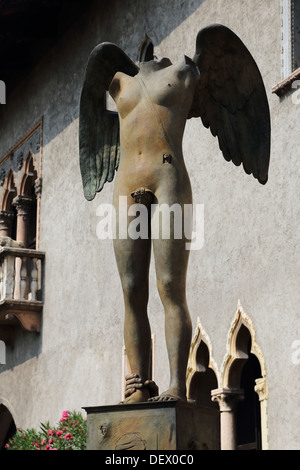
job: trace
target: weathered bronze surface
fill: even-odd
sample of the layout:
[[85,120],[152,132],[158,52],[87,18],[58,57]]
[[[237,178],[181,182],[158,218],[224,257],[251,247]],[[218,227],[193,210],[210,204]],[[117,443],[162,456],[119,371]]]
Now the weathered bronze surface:
[[93,450],[219,450],[219,415],[217,411],[203,408],[180,401],[167,402],[143,403],[85,408],[87,412],[87,450]]
[[[172,64],[168,58],[141,63],[138,68],[119,47],[110,43],[102,43],[94,49],[88,61],[80,105],[80,162],[85,198],[91,201],[107,181],[112,181],[116,170],[113,202],[118,216],[120,196],[126,196],[128,208],[136,201],[130,196],[140,188],[147,188],[154,196],[156,204],[171,206],[176,203],[183,207],[192,204],[192,191],[182,152],[182,140],[186,122],[190,117],[201,117],[203,123],[217,138],[225,159],[243,167],[247,174],[251,174],[263,184],[267,183],[270,152],[270,113],[263,81],[253,57],[239,38],[227,28],[221,25],[212,25],[200,31],[196,41],[196,51],[193,60],[185,56],[178,63]],[[185,399],[185,377],[191,338],[191,322],[186,297],[186,276],[189,254],[186,248],[186,238],[177,239],[171,225],[169,239],[152,239],[158,289],[165,313],[166,340],[170,365],[170,387],[158,399],[172,397]],[[132,372],[138,375],[144,383],[149,377],[151,334],[147,313],[149,269],[151,246],[151,236],[147,239],[115,238],[114,243],[115,255],[122,284],[125,306],[125,322],[124,331],[126,351]],[[146,387],[134,391],[127,400],[132,403],[149,399],[149,391]],[[118,114],[107,112],[104,107],[106,89],[110,92],[117,106]]]
[[131,193],[131,195],[134,200],[137,204],[144,204],[148,209],[154,201],[154,195],[152,191],[147,189],[148,188],[140,188],[135,191]]
[[166,164],[171,164],[172,160],[172,155],[164,154],[163,157],[163,163]]

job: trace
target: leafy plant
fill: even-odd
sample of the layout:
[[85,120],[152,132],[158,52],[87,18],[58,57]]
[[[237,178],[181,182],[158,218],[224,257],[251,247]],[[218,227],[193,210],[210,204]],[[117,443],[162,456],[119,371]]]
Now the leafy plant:
[[74,411],[63,411],[61,419],[56,427],[51,427],[49,422],[40,425],[40,430],[30,429],[24,430],[18,429],[16,433],[9,441],[5,447],[8,450],[86,450],[86,429],[87,431],[86,421],[81,414]]

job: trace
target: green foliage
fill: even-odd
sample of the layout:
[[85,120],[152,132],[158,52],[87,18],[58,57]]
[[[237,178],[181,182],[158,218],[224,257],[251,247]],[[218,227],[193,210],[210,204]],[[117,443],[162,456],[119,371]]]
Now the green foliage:
[[86,421],[80,413],[74,412],[64,411],[60,420],[56,427],[51,427],[49,422],[40,425],[40,430],[28,429],[26,430],[18,429],[16,433],[9,441],[5,448],[8,450],[86,450]]

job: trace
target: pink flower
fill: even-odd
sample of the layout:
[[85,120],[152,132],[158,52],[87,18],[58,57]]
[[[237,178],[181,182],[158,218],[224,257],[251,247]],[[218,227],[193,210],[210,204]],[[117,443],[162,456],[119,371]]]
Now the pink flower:
[[69,419],[69,411],[63,411],[62,414],[62,418],[61,416],[60,422],[64,421]]
[[51,429],[47,431],[48,435],[50,436],[54,436],[54,434],[53,429]]
[[67,440],[72,440],[73,438],[73,436],[69,433],[67,433],[64,438]]
[[44,439],[41,441],[41,445],[45,445],[46,443],[46,439]]
[[49,444],[53,444],[54,443],[53,439],[50,438],[48,442]]
[[63,431],[59,430],[56,432],[56,436],[59,437],[63,434]]
[[44,450],[50,450],[50,446],[48,445],[46,445]]

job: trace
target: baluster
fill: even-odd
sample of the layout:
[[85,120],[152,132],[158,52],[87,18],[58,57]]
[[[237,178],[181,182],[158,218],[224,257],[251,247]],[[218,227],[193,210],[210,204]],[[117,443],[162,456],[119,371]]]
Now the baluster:
[[37,300],[38,280],[38,270],[37,266],[38,260],[37,258],[33,258],[31,261],[31,283],[30,287],[31,293],[31,300]]
[[4,277],[3,281],[4,285],[4,298],[9,299],[13,299],[14,297],[15,272],[15,258],[12,256],[7,255],[5,258],[4,265]]
[[23,300],[25,299],[25,296],[27,284],[27,258],[25,257],[21,259],[22,261],[21,271],[20,273],[21,277],[20,284],[20,299]]

